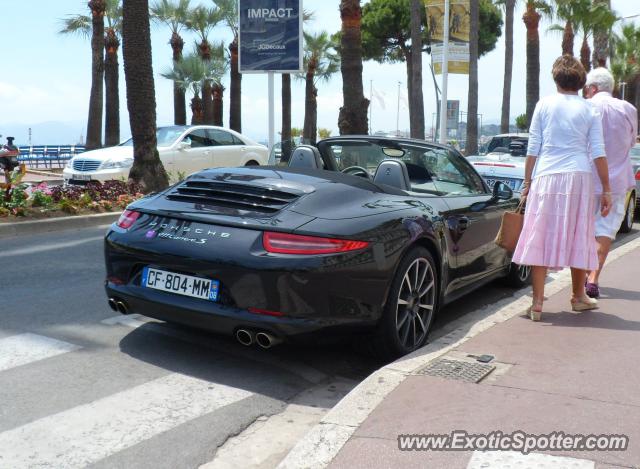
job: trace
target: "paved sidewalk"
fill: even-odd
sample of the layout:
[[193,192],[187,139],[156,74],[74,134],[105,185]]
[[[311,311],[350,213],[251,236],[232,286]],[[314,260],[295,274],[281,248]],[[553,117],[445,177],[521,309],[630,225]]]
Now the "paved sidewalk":
[[[417,374],[408,377],[376,407],[350,438],[330,464],[331,468],[504,468],[508,467],[577,468],[594,468],[640,467],[640,281],[640,249],[636,248],[607,266],[601,280],[600,310],[573,314],[569,305],[570,288],[551,295],[545,306],[542,321],[536,324],[521,314],[498,324],[464,343],[442,357],[478,363],[467,355],[491,354],[496,358],[490,363],[497,368],[478,383]],[[561,432],[568,434],[624,434],[630,438],[627,451],[543,451],[525,456],[518,452],[426,451],[399,451],[398,434],[448,434],[456,429],[473,434],[501,431],[506,434],[519,430],[534,434]]]

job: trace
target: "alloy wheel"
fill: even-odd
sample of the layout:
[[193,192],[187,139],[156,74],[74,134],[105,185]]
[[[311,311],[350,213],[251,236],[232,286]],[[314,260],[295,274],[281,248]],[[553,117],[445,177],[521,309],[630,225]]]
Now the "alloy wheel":
[[417,258],[410,265],[404,275],[398,296],[396,310],[396,332],[400,343],[408,350],[413,350],[423,342],[428,332],[435,306],[436,290],[435,276],[430,262],[424,258]]
[[518,265],[517,267],[517,271],[518,279],[523,283],[527,281],[529,277],[531,272],[531,268],[530,266],[522,265]]

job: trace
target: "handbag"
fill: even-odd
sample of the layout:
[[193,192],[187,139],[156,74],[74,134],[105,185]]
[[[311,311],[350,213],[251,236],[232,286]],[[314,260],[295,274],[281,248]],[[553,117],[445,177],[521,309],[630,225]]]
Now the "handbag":
[[518,241],[523,227],[524,219],[524,214],[525,200],[523,197],[514,212],[507,212],[503,213],[501,225],[494,242],[499,246],[511,253],[515,250]]

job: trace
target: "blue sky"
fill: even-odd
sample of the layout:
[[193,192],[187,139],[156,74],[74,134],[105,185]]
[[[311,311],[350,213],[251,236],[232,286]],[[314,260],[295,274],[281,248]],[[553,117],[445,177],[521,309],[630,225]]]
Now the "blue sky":
[[[89,41],[81,37],[58,35],[62,20],[67,14],[88,13],[86,1],[79,0],[33,1],[5,1],[2,10],[2,43],[10,46],[2,51],[0,70],[0,135],[15,135],[21,144],[27,141],[26,127],[34,128],[33,143],[44,143],[54,137],[61,142],[75,142],[85,132],[90,84],[90,68],[91,54]],[[399,81],[402,94],[406,96],[406,68],[404,63],[390,65],[367,62],[364,68],[364,85],[368,95],[370,82],[385,101],[375,100],[373,104],[373,130],[395,131]],[[480,94],[479,110],[485,123],[499,122],[501,105],[504,47],[504,38],[500,38],[497,49],[482,58],[479,64]],[[258,140],[267,140],[267,77],[260,75],[245,75],[243,79],[243,133]],[[157,100],[158,125],[172,124],[172,84],[159,75],[170,66],[171,54],[168,29],[160,26],[153,28],[152,41]],[[523,3],[519,2],[515,25],[515,51],[512,96],[512,120],[525,109],[525,29],[521,20]],[[318,124],[337,133],[337,115],[342,102],[340,73],[329,82],[319,84]],[[303,7],[314,12],[316,19],[307,26],[311,30],[326,30],[332,34],[340,28],[339,0],[307,0]],[[560,53],[560,36],[546,32],[549,22],[541,27],[541,95],[552,93],[554,89],[550,74],[551,63]],[[424,85],[426,124],[430,128],[435,110],[434,86],[427,68],[430,58],[425,54]],[[304,119],[304,86],[302,81],[294,81],[293,98],[293,125],[301,127]],[[467,76],[453,75],[449,83],[449,99],[461,99],[461,110],[466,110]],[[635,0],[612,0],[613,7],[621,17],[640,14],[640,3]],[[124,140],[129,134],[124,85],[124,75],[121,70],[121,134]],[[405,96],[400,97],[399,126],[401,130],[409,127]],[[229,40],[229,33],[221,26],[210,35],[213,40]],[[276,130],[280,123],[279,87],[280,79],[276,76]],[[193,37],[186,33],[185,38],[188,47],[192,47]],[[228,121],[228,100],[225,104],[225,125]],[[224,81],[228,89],[228,77]]]

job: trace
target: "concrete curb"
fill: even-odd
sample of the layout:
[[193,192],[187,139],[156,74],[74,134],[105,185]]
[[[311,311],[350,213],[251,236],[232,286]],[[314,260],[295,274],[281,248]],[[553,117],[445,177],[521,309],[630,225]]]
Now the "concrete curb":
[[[522,293],[475,311],[455,321],[457,327],[447,334],[429,343],[421,349],[381,368],[372,374],[349,393],[333,408],[322,419],[289,453],[279,465],[277,469],[318,469],[327,467],[358,428],[378,405],[408,377],[432,361],[458,347],[463,343],[494,326],[526,312],[531,303],[530,295]],[[571,285],[570,271],[566,269],[556,278],[545,285],[545,294],[550,296]],[[612,251],[609,256],[607,262],[611,262],[640,247],[640,235]]]
[[110,212],[106,213],[53,218],[49,219],[28,221],[9,223],[0,223],[0,238],[34,234],[57,231],[69,229],[90,227],[113,223],[119,218],[121,212]]

